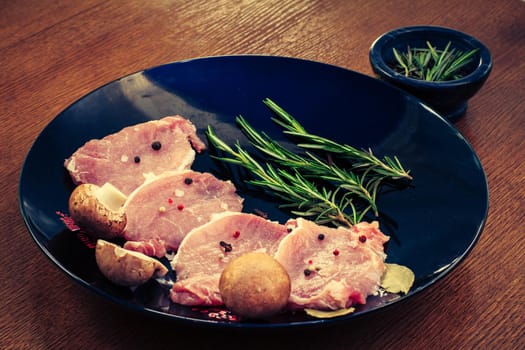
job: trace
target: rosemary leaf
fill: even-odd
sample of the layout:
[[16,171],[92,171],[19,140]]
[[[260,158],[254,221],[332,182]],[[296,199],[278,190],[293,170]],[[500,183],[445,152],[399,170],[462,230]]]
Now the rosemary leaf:
[[[405,63],[405,59],[401,55],[395,48],[393,48],[393,52],[396,59],[404,70],[405,74],[404,75],[408,77],[409,75],[409,71],[408,64]],[[408,62],[410,62],[410,59],[407,59]]]

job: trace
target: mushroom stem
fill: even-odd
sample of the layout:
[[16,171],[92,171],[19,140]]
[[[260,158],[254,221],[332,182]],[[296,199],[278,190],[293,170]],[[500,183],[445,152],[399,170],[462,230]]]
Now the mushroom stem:
[[112,211],[117,211],[123,206],[127,199],[127,196],[123,194],[123,193],[110,183],[106,183],[95,190],[95,196],[99,201],[101,203],[105,206]]

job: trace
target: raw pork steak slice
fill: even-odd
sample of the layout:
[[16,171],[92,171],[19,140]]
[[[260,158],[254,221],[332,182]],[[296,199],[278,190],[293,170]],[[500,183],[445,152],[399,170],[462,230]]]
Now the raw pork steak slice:
[[195,157],[195,150],[199,152],[205,149],[205,144],[197,137],[195,126],[186,119],[180,116],[170,116],[159,120],[151,121],[127,127],[116,133],[107,136],[101,139],[90,140],[77,150],[70,158],[66,159],[64,165],[76,184],[89,183],[101,186],[107,181],[127,195],[144,182],[146,175],[158,175],[165,171],[189,169]]
[[252,214],[242,213],[226,213],[216,215],[212,221],[191,231],[183,241],[176,256],[171,264],[177,275],[177,280],[170,293],[171,300],[176,303],[187,305],[222,305],[222,300],[219,289],[219,279],[224,268],[229,261],[246,253],[253,252],[261,252],[271,255],[275,254],[281,240],[288,232],[286,226],[273,222]]
[[183,238],[194,228],[202,225],[211,220],[212,214],[228,211],[241,211],[243,199],[235,193],[235,186],[229,181],[223,181],[218,179],[211,174],[188,170],[172,173],[165,173],[144,184],[135,190],[128,198],[124,206],[127,222],[124,232],[124,237],[127,241],[125,248],[140,251],[148,255],[163,256],[168,251],[176,251]]
[[379,230],[377,222],[371,223],[362,222],[349,229],[343,228],[330,228],[318,225],[311,221],[300,218],[296,220],[291,220],[286,224],[295,227],[289,235],[282,240],[275,258],[283,265],[288,272],[291,280],[292,289],[288,307],[291,309],[308,308],[326,310],[334,310],[349,307],[353,304],[364,304],[368,295],[377,293],[381,278],[385,270],[384,261],[386,257],[383,245],[390,239]]

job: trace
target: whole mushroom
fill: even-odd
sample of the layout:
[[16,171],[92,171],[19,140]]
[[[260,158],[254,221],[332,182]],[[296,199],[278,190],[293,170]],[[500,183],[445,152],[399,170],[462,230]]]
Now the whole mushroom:
[[240,256],[229,262],[224,269],[220,277],[219,286],[220,291],[224,304],[237,315],[252,319],[267,319],[284,309],[287,303],[291,290],[291,282],[288,273],[280,263],[271,256],[264,253],[252,252]]
[[98,238],[109,239],[122,236],[122,233],[126,224],[126,216],[124,212],[123,207],[127,197],[111,184],[107,183],[102,186],[98,186],[94,184],[82,184],[76,187],[71,194],[69,200],[69,214],[75,223],[94,239]]

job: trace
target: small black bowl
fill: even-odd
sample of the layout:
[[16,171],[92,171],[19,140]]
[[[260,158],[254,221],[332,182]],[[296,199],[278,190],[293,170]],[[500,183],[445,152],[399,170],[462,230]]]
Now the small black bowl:
[[[380,78],[416,96],[441,115],[450,121],[455,121],[465,114],[467,107],[467,102],[481,87],[487,79],[492,68],[492,57],[486,46],[473,37],[462,32],[447,28],[434,26],[412,26],[399,28],[382,35],[375,40],[370,49],[369,56],[370,63],[375,74]],[[466,75],[456,80],[431,82],[407,77],[403,74],[396,71],[392,68],[396,62],[393,51],[394,48],[400,52],[406,52],[407,47],[413,48],[426,47],[427,40],[433,46],[441,50],[450,42],[452,47],[464,52],[477,48],[478,50],[470,64],[465,67]]]

